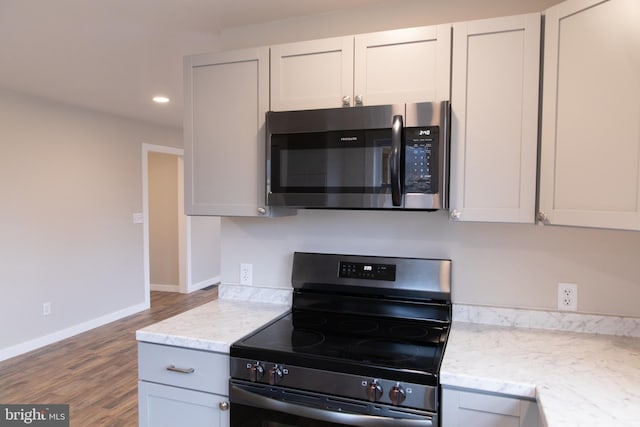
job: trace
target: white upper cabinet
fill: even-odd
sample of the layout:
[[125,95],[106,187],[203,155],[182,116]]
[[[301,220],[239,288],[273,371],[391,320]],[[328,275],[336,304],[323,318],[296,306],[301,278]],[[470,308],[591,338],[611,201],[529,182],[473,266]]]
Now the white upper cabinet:
[[396,30],[352,36],[285,44],[271,47],[271,109],[275,111],[303,109],[328,108],[424,101],[436,101],[449,99],[450,54],[451,30],[449,25]]
[[539,218],[549,224],[639,230],[640,223],[640,2],[636,0],[569,0],[546,10],[544,78],[541,147],[540,202]]
[[342,37],[285,44],[271,47],[271,109],[275,111],[340,107],[345,96],[351,97],[353,90],[353,36]]
[[265,116],[269,103],[268,75],[269,53],[268,48],[258,48],[220,53],[196,55],[184,58],[185,100],[185,121],[184,126],[185,148],[185,196],[186,214],[193,215],[248,216],[268,215],[269,211],[265,205]]
[[535,219],[538,125],[541,15],[535,14],[522,15],[453,24],[453,39],[451,105],[452,111],[451,128],[451,177],[450,214],[453,219],[464,221],[510,222],[533,223]]
[[450,86],[451,38],[451,25],[446,25],[403,29],[359,35],[355,36],[355,45],[354,104],[379,105],[412,102],[449,100]]

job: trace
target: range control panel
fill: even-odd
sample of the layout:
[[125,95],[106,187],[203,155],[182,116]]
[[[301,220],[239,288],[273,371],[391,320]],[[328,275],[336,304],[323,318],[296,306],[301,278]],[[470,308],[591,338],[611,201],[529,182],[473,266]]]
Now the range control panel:
[[341,261],[339,268],[339,277],[343,278],[362,279],[374,280],[395,281],[396,277],[396,266],[391,264],[378,264],[370,263],[348,262]]

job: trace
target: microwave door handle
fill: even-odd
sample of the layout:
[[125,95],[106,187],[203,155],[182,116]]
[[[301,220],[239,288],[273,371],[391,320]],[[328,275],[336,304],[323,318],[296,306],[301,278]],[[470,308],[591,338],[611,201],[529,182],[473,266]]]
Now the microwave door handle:
[[403,119],[401,115],[394,115],[392,123],[392,136],[391,140],[392,142],[390,160],[391,190],[392,194],[392,202],[393,206],[401,206],[402,200],[401,161],[402,163],[402,141]]

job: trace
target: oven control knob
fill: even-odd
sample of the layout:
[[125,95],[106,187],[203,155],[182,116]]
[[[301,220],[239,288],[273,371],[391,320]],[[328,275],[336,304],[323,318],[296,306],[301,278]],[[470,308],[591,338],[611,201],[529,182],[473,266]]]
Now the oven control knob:
[[383,394],[383,390],[381,386],[377,381],[378,380],[374,380],[368,383],[366,391],[367,395],[369,401],[374,402],[378,401],[382,395]]
[[406,393],[403,387],[398,383],[394,386],[393,386],[389,392],[389,397],[393,405],[400,405],[406,398]]
[[264,373],[264,369],[262,365],[258,362],[254,364],[249,366],[249,375],[250,381],[255,382],[259,381],[263,377]]
[[276,385],[283,377],[283,372],[282,368],[278,365],[274,365],[269,371],[269,384],[272,385]]

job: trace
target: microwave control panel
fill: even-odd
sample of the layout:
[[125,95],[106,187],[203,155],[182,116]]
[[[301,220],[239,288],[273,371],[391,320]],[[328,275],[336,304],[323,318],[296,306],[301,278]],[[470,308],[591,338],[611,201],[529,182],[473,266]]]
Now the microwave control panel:
[[413,127],[405,128],[405,157],[404,172],[405,176],[404,185],[404,193],[436,194],[439,190],[438,173],[438,158],[439,126],[429,126],[427,127]]

